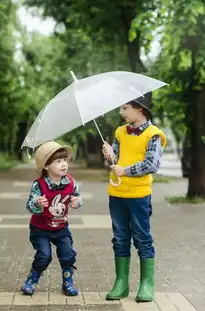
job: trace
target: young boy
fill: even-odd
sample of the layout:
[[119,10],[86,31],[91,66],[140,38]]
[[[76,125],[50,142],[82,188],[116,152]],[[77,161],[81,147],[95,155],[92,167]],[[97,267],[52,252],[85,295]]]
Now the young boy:
[[[154,290],[154,265],[155,251],[153,245],[153,240],[150,231],[150,217],[152,213],[151,193],[152,191],[152,174],[157,172],[159,166],[163,148],[166,144],[166,138],[163,132],[151,123],[150,118],[149,103],[144,96],[122,105],[120,112],[122,116],[128,124],[117,128],[114,140],[112,147],[104,143],[103,150],[104,157],[110,162],[115,163],[112,168],[108,189],[109,197],[109,206],[114,237],[112,240],[115,257],[116,280],[112,289],[106,296],[106,300],[116,300],[128,296],[129,292],[129,279],[131,239],[133,239],[134,246],[138,250],[138,254],[140,259],[140,286],[136,298],[136,302],[147,302],[153,300]],[[117,176],[120,180],[117,186]]]
[[62,270],[62,276],[63,280],[62,289],[65,295],[74,296],[78,295],[78,290],[73,285],[73,270],[76,269],[74,265],[76,260],[76,252],[73,247],[73,239],[68,224],[68,210],[69,206],[75,209],[81,206],[82,202],[77,184],[71,176],[67,174],[68,166],[68,162],[71,158],[72,154],[72,148],[68,146],[62,146],[52,140],[40,146],[37,150],[35,156],[37,171],[40,177],[33,183],[29,199],[26,207],[32,215],[30,221],[30,241],[33,247],[36,251],[30,272],[27,279],[21,289],[22,292],[27,295],[32,295],[43,271],[46,270],[52,259],[52,254],[51,243],[55,245],[57,249],[57,254]]

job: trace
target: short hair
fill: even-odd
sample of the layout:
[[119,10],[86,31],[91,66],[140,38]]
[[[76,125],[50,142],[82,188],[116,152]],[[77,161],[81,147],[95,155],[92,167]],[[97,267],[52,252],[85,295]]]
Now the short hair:
[[146,118],[148,121],[151,117],[151,114],[149,110],[148,109],[144,107],[140,104],[134,100],[131,101],[126,104],[130,104],[134,109],[142,109],[142,113]]
[[[65,148],[61,148],[59,149],[51,155],[49,159],[47,161],[45,165],[46,166],[52,164],[55,160],[60,159],[68,158],[68,152]],[[44,168],[42,171],[42,176],[46,176],[47,174],[47,172]]]

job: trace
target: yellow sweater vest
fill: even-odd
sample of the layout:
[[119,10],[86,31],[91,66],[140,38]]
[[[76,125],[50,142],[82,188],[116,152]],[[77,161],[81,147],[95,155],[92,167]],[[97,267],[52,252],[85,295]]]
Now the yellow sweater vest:
[[[126,167],[132,165],[145,159],[146,151],[150,138],[156,135],[160,135],[163,148],[166,144],[166,137],[164,133],[160,129],[153,125],[151,125],[146,129],[138,136],[128,134],[127,131],[126,125],[119,127],[116,131],[116,137],[119,143],[119,159],[117,164],[121,166]],[[132,177],[124,176],[120,177],[121,179],[121,184],[118,186],[114,186],[109,182],[108,189],[108,194],[112,196],[124,198],[139,198],[144,197],[152,193],[152,181],[153,179],[151,174],[140,177]],[[113,181],[113,182],[117,183],[117,178],[111,171],[110,177]]]

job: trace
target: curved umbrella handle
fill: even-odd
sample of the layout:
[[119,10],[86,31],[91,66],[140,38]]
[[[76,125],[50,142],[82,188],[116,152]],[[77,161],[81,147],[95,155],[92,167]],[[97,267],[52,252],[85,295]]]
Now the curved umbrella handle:
[[118,183],[114,183],[110,177],[110,180],[109,180],[112,185],[115,186],[119,186],[121,183],[121,179],[122,178],[118,177]]

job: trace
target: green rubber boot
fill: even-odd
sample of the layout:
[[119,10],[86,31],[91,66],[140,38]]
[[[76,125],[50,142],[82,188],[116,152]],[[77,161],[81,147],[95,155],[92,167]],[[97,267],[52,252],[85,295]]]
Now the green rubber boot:
[[154,272],[155,262],[154,258],[150,258],[146,259],[140,259],[140,287],[136,297],[136,301],[139,302],[150,302],[153,300],[154,292]]
[[122,298],[127,297],[129,294],[129,279],[130,261],[130,257],[115,257],[115,261],[116,279],[114,285],[112,289],[106,296],[106,300],[118,300]]

